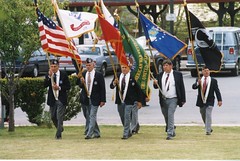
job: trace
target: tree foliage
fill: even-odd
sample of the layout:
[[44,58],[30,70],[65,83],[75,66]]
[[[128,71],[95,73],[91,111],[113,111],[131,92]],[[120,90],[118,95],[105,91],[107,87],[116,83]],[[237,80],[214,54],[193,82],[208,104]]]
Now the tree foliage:
[[[240,6],[239,2],[229,2],[227,3],[223,2],[219,2],[218,5],[218,9],[214,8],[212,4],[213,3],[207,3],[208,7],[214,12],[218,15],[219,25],[220,26],[228,25],[235,26],[235,22],[237,13],[240,11]],[[229,22],[229,18],[230,16],[230,21],[231,21],[229,24],[228,20]]]
[[19,77],[17,78],[15,77],[17,62],[23,69],[27,61],[30,57],[32,52],[33,51],[40,47],[39,34],[38,29],[37,18],[34,5],[32,0],[0,0],[0,35],[0,59],[2,62],[1,64],[4,68],[4,73],[6,73],[7,87],[5,91],[1,90],[1,94],[5,97],[9,104],[9,131],[14,131],[14,106],[15,108],[14,99],[14,94],[17,88],[18,82],[23,70],[18,71]]

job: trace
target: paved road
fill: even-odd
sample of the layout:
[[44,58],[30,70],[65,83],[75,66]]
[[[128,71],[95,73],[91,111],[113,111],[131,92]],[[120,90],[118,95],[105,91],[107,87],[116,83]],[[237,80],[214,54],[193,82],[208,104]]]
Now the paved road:
[[[215,106],[213,112],[213,125],[224,125],[231,126],[233,125],[240,126],[240,116],[239,118],[240,110],[240,85],[239,80],[240,76],[236,77],[229,76],[229,75],[224,74],[216,76],[222,93],[223,101],[223,106],[219,108],[220,107]],[[199,111],[199,108],[195,106],[197,91],[191,89],[191,87],[194,82],[196,78],[192,78],[189,71],[183,71],[184,80],[186,91],[187,101],[185,105],[181,108],[177,108],[175,118],[175,124],[194,125],[202,125],[202,122]],[[152,88],[152,80],[149,85],[152,89],[151,99],[147,106],[139,110],[139,120],[140,124],[149,124],[147,125],[156,124],[164,124],[164,120],[160,110],[158,99],[158,90]],[[107,124],[120,124],[120,120],[118,115],[116,106],[112,100],[112,98],[114,91],[109,88],[110,82],[114,76],[110,75],[105,78],[107,90],[107,102],[105,106],[99,109],[98,116],[98,122],[100,125]],[[26,114],[22,112],[19,107],[15,112],[15,121],[16,125],[29,125],[31,124],[27,121]],[[70,121],[65,121],[64,124],[67,125],[84,125],[84,119],[82,113],[79,113],[76,118],[75,118]]]

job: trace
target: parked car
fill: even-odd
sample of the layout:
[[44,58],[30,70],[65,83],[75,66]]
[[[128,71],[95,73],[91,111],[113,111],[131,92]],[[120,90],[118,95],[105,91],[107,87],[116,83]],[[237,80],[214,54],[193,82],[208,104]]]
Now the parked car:
[[[39,50],[34,51],[31,55],[30,59],[26,62],[23,62],[21,56],[20,58],[16,60],[16,74],[20,72],[21,69],[23,69],[23,76],[29,76],[36,77],[40,75],[38,74],[46,74],[49,70],[48,56],[47,55],[43,50],[42,48],[37,49]],[[2,77],[5,77],[5,71],[4,67],[10,66],[6,64],[10,62],[2,62]],[[49,55],[49,59],[50,61],[55,58],[53,55]],[[26,63],[25,69],[23,63]]]
[[[95,68],[96,70],[101,72],[104,76],[108,73],[106,72],[112,72],[113,70],[112,64],[110,58],[106,45],[102,45],[98,44],[96,45],[80,45],[76,46],[79,54],[82,61],[83,66],[81,67],[85,68],[85,62],[88,57],[90,57],[94,60],[95,64]],[[73,73],[77,71],[72,63],[72,59],[69,57],[60,57],[59,61],[60,65],[60,70],[64,70],[69,73]],[[119,67],[119,63],[116,55],[113,49],[109,46],[115,69],[118,69]]]
[[[209,27],[211,28],[206,28],[209,33],[209,34],[216,44],[219,49],[224,55],[221,71],[231,71],[232,75],[236,76],[239,75],[240,59],[240,28],[236,27]],[[192,53],[192,49],[189,41],[187,56],[187,62],[186,66],[191,72],[191,76],[196,78],[197,74],[196,65],[193,59]],[[194,48],[198,63],[200,69],[203,65],[204,67],[204,62],[202,58],[198,47],[194,43]]]
[[[150,68],[154,75],[155,77],[156,75],[156,68],[158,72],[158,73],[163,71],[162,63],[165,58],[166,60],[166,58],[163,54],[159,52],[155,49],[148,46],[147,47],[146,38],[145,36],[140,36],[142,37],[138,37],[136,40],[143,48],[151,59]],[[173,64],[174,71],[175,70],[180,71],[181,63],[181,55],[179,54],[172,60]],[[155,61],[156,67],[155,69],[154,65],[154,61]]]

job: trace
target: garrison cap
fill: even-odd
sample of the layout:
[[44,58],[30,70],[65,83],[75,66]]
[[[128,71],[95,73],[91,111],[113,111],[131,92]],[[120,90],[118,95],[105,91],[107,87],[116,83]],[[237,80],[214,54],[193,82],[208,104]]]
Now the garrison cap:
[[52,61],[51,59],[51,64],[53,65],[56,64],[54,65],[59,65],[59,61],[57,59],[53,59]]
[[86,61],[86,63],[92,63],[93,61],[93,59],[91,58],[87,58]]

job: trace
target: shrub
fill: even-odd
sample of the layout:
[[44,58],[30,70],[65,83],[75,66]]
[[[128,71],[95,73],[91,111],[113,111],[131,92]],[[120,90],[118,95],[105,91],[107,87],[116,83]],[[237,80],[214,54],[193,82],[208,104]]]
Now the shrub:
[[72,118],[77,116],[77,115],[81,110],[80,97],[80,93],[81,91],[79,86],[77,85],[76,84],[77,77],[75,76],[70,76],[69,78],[71,86],[71,88],[68,93],[68,104],[66,108],[66,112],[64,120],[66,121],[67,120],[71,120]]
[[[51,119],[49,111],[44,110],[46,106],[45,102],[46,102],[47,95],[46,97],[47,91],[47,90],[48,89],[44,88],[43,83],[44,79],[42,78],[29,78],[25,77],[27,78],[20,78],[16,93],[15,94],[15,105],[16,107],[20,107],[23,111],[27,113],[27,115],[29,122],[36,124],[40,126],[46,125],[47,127],[51,127]],[[71,88],[68,93],[68,104],[66,108],[66,112],[64,120],[70,120],[74,117],[81,111],[80,96],[80,89],[76,84],[77,77],[73,76],[69,77]],[[5,79],[1,79],[0,81],[1,85],[1,91],[6,91],[6,86],[3,84],[7,84]],[[8,107],[8,103],[5,97],[2,94],[2,100],[4,105],[6,105],[6,110]]]
[[41,118],[42,118],[44,107],[45,109],[45,100],[46,90],[43,85],[43,79],[41,78],[21,78],[19,82],[19,85],[17,89],[16,101],[16,105],[17,107],[21,107],[22,111],[26,112],[28,116],[29,122],[33,123],[38,125],[38,126],[42,124],[42,119],[38,119]]

